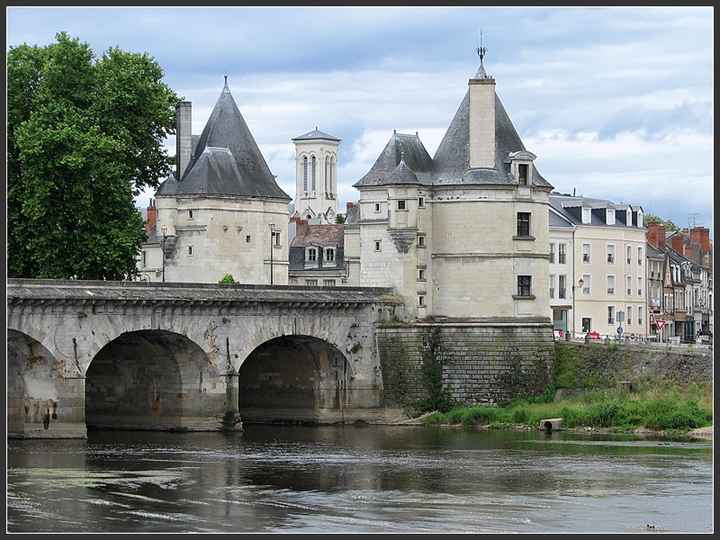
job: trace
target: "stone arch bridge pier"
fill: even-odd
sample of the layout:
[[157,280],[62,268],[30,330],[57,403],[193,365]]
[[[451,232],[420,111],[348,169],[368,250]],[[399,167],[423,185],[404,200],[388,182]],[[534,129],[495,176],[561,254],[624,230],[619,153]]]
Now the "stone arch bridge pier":
[[383,406],[383,384],[375,328],[402,315],[402,301],[387,288],[310,288],[306,287],[35,280],[10,279],[8,285],[7,365],[8,379],[8,431],[10,437],[85,437],[87,428],[193,431],[236,429],[241,421],[326,423],[382,420],[388,412]]

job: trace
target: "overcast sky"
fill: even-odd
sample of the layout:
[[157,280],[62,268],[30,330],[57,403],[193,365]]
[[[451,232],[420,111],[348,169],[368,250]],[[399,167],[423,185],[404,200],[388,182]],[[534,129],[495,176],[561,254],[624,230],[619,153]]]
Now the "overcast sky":
[[[294,197],[294,151],[290,138],[318,127],[341,138],[338,176],[341,208],[360,195],[352,186],[372,165],[394,130],[418,133],[432,156],[467,89],[467,80],[477,69],[478,59],[474,52],[481,29],[487,47],[486,68],[496,79],[496,90],[528,149],[537,155],[536,166],[558,191],[640,204],[647,210],[686,226],[691,213],[698,224],[711,226],[713,187],[712,67],[713,11],[709,8],[488,9],[484,8],[312,8],[92,9],[8,8],[8,44],[48,44],[60,30],[89,42],[98,55],[110,46],[152,54],[165,71],[167,84],[193,103],[193,132],[200,134],[228,74],[232,93],[270,167],[287,193]],[[150,193],[137,200],[144,207]],[[174,154],[174,139],[167,142]]]

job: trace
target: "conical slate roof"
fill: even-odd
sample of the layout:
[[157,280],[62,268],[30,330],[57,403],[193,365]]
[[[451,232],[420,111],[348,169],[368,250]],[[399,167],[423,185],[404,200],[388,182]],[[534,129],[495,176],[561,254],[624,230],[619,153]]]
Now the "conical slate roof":
[[289,196],[278,186],[231,94],[226,81],[222,92],[194,149],[194,156],[177,186],[177,194],[187,194],[236,195],[275,198],[290,200]]
[[[495,136],[496,140],[495,167],[491,169],[469,169],[469,91],[467,91],[433,158],[434,170],[434,184],[491,183],[496,184],[515,183],[510,171],[509,153],[524,150],[525,148],[499,97],[495,94]],[[534,185],[551,186],[540,174],[535,166],[532,166],[533,176],[532,181]]]
[[393,171],[386,179],[385,184],[419,184],[418,178],[415,174],[407,165],[402,158],[401,161]]
[[293,138],[292,141],[315,140],[327,140],[339,142],[342,140],[323,131],[318,130],[317,127],[314,130]]
[[404,168],[414,175],[416,183],[431,184],[432,159],[417,134],[413,135],[394,132],[391,138],[370,170],[354,185],[355,187],[388,184],[391,176],[396,172],[405,178],[409,176],[402,170],[396,171],[402,160]]

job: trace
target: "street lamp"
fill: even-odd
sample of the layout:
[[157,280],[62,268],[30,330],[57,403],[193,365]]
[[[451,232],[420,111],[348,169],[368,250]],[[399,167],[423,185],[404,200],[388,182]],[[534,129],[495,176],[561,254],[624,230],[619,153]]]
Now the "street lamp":
[[163,225],[161,228],[162,234],[162,282],[165,283],[165,246],[167,234],[167,226]]
[[273,243],[275,230],[275,226],[274,222],[269,224],[270,230],[270,284],[273,285],[273,247],[274,249]]
[[[575,322],[576,318],[575,301],[576,293],[575,288],[576,290],[574,283],[573,286],[573,309],[572,307],[573,313],[573,334],[577,333],[576,332],[576,326]],[[584,283],[584,281],[581,277],[578,282],[578,288],[581,289]],[[574,335],[573,338],[575,337]]]

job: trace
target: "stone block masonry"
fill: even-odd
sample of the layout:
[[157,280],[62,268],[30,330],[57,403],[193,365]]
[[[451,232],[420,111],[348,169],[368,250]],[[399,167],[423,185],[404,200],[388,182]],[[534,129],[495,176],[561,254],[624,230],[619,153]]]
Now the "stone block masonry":
[[[410,410],[419,403],[432,397],[434,381],[451,402],[458,404],[484,404],[505,401],[521,395],[542,393],[550,381],[554,351],[551,325],[541,323],[524,325],[502,323],[467,323],[463,324],[426,324],[383,326],[377,330],[378,349],[383,377],[383,400],[386,407],[399,406]],[[441,380],[433,381],[431,362],[440,364],[434,375]]]

